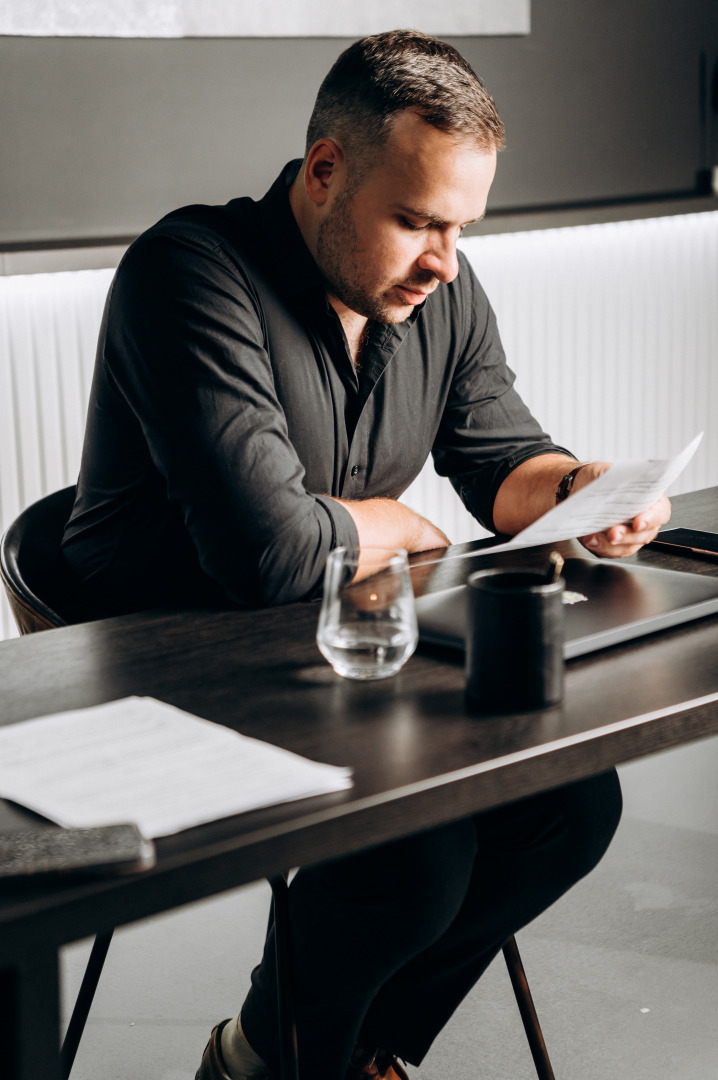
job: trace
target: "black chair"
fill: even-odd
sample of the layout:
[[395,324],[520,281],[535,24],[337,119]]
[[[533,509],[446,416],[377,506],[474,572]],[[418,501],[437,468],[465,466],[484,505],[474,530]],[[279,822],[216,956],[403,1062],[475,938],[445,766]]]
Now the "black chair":
[[[0,541],[0,573],[19,632],[26,634],[98,618],[82,606],[79,584],[61,555],[60,545],[64,527],[71,513],[76,487],[71,486],[41,499],[23,511],[9,527]],[[273,893],[272,916],[275,923],[281,1066],[282,1080],[298,1080],[297,1048],[292,979],[288,883],[286,873],[268,879]],[[511,937],[503,947],[503,953],[539,1080],[555,1080],[554,1074],[515,939]],[[69,1078],[113,934],[111,930],[96,937],[61,1050],[62,1076]]]
[[60,546],[64,527],[70,516],[75,496],[75,486],[71,486],[43,498],[29,507],[10,525],[0,541],[0,574],[15,621],[22,635],[61,626],[78,621],[77,583],[61,555]]

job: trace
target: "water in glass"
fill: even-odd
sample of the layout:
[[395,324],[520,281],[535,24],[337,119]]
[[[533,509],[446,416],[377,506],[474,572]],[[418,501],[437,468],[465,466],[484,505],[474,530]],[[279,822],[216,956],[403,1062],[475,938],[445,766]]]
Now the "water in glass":
[[[359,582],[354,582],[359,556],[357,549],[339,548],[330,553],[325,574],[324,593],[317,634],[318,647],[337,673],[351,679],[381,679],[395,674],[415,650],[418,637],[413,595],[409,577],[406,552],[395,549],[362,549],[362,569],[372,571]],[[370,558],[375,565],[368,566]]]

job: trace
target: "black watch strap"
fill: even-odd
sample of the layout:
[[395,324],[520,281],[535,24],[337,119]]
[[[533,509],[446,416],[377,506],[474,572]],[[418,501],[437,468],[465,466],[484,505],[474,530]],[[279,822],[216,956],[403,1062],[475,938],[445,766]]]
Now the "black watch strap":
[[566,474],[562,478],[555,493],[556,504],[563,502],[571,493],[576,477],[581,469],[589,463],[585,462],[579,464]]

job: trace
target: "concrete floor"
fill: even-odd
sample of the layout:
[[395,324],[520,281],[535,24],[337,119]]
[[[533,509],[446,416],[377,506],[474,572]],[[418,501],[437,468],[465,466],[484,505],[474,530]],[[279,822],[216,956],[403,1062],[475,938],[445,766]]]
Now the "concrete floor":
[[[613,845],[597,870],[520,935],[518,941],[558,1080],[717,1080],[718,1066],[718,738],[625,766],[621,771],[625,803],[624,817]],[[269,900],[269,889],[263,882],[116,933],[71,1080],[192,1080],[212,1024],[238,1010],[261,948]],[[410,1069],[412,1080],[536,1080],[503,961],[498,959],[441,1035],[420,1069]],[[90,945],[84,942],[64,951],[63,980],[68,999],[75,994]]]

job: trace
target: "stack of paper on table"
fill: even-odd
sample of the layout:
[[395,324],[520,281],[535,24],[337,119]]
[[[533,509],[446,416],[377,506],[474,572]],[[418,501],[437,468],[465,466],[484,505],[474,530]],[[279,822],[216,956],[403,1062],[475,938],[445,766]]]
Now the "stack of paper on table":
[[351,769],[317,763],[189,714],[152,698],[131,697],[91,708],[52,715],[0,728],[0,797],[12,800],[64,826],[92,826],[134,821],[147,838],[167,835],[213,820],[278,803],[341,790],[351,786]]

